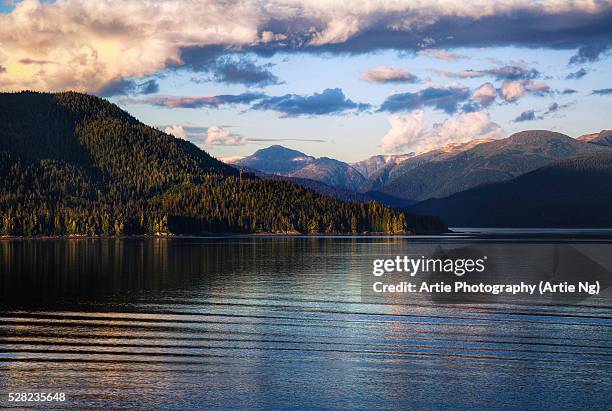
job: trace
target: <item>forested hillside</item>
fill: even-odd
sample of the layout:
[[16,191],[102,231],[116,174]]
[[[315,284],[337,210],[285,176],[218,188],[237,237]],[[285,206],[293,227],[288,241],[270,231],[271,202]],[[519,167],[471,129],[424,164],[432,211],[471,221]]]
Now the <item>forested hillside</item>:
[[55,94],[28,92],[0,94],[0,235],[7,235],[130,234],[232,232],[372,232],[401,233],[411,226],[405,215],[376,203],[355,204],[324,196],[286,181],[267,181],[248,174],[242,175],[236,170],[218,161],[189,142],[175,138],[143,124],[108,101],[91,96],[72,92]]
[[612,152],[603,152],[593,155],[558,161],[534,171],[504,182],[487,184],[461,192],[445,198],[428,200],[410,207],[411,211],[421,213],[432,213],[440,216],[450,225],[468,227],[612,227]]

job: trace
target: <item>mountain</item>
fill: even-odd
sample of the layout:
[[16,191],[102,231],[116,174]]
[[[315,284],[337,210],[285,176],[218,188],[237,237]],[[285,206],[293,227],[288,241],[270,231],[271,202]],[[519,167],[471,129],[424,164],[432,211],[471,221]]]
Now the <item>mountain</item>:
[[272,174],[287,175],[297,171],[306,166],[314,162],[316,159],[299,151],[290,149],[279,145],[272,145],[272,146],[262,149],[256,151],[253,155],[236,160],[230,163],[236,165],[248,167],[252,169]]
[[414,156],[413,152],[408,154],[392,155],[376,155],[364,160],[351,164],[351,166],[367,179],[368,179],[379,170],[384,167],[393,166],[400,163],[409,158]]
[[609,147],[612,147],[612,130],[603,130],[598,133],[589,134],[578,137],[577,140],[598,145]]
[[262,179],[271,180],[280,180],[287,181],[300,186],[311,189],[322,195],[333,197],[345,201],[349,201],[359,203],[363,203],[376,200],[358,192],[338,187],[333,187],[320,181],[305,178],[289,177],[283,175],[266,173],[244,166],[239,166],[234,164],[233,166],[246,173],[252,174]]
[[532,130],[517,133],[507,138],[476,145],[470,149],[436,157],[429,153],[409,159],[400,164],[395,176],[379,190],[393,196],[415,200],[423,200],[431,198],[441,198],[486,183],[504,181],[536,169],[556,160],[585,155],[593,154],[606,148],[576,140],[560,133],[542,130]]
[[369,176],[368,180],[361,185],[360,191],[364,192],[377,191],[405,173],[424,164],[433,161],[442,161],[462,152],[481,144],[494,141],[490,139],[476,139],[466,143],[449,144],[441,148],[417,155],[412,155],[407,157],[400,161],[390,161]]
[[437,214],[451,226],[478,227],[612,227],[612,152],[607,151],[592,155],[557,161],[536,170],[507,181],[484,185],[461,192],[442,199],[427,200],[409,208],[412,212]]
[[156,233],[199,234],[210,232],[402,232],[407,230],[406,215],[375,203],[356,204],[324,196],[286,181],[268,181],[239,171],[215,159],[189,142],[176,138],[143,124],[110,102],[96,97],[73,92],[52,94],[48,93],[22,92],[0,94],[0,235],[37,235],[152,234]]
[[316,158],[305,154],[299,151],[290,149],[279,145],[274,145],[267,148],[259,150],[250,156],[245,157],[232,163],[237,166],[248,167],[265,173],[319,181],[331,186],[355,191],[366,179],[354,168],[347,163],[326,157]]

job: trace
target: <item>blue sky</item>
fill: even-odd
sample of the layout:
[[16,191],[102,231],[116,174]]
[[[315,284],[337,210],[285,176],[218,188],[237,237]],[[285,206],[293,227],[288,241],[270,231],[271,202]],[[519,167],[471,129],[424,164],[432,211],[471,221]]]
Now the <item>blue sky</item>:
[[[300,4],[300,21],[283,12],[286,1],[256,1],[226,10],[226,3],[213,1],[193,2],[162,1],[158,11],[137,0],[118,3],[104,2],[93,8],[88,2],[66,1],[41,5],[35,1],[0,5],[0,88],[6,91],[25,89],[56,91],[72,89],[105,96],[144,122],[190,140],[217,157],[243,156],[271,144],[281,144],[317,156],[328,156],[351,162],[381,153],[422,152],[437,146],[480,138],[500,138],[524,129],[551,129],[575,136],[610,128],[611,72],[612,4],[602,1],[598,9],[569,6],[567,2],[545,1],[540,9],[532,9],[529,2],[500,2],[486,12],[450,1],[415,9],[408,3],[374,2],[380,9],[356,9],[347,21],[341,8],[314,1]],[[412,22],[423,14],[431,20],[415,28]],[[17,33],[29,32],[28,39],[16,38]],[[122,4],[129,12],[116,9]]]

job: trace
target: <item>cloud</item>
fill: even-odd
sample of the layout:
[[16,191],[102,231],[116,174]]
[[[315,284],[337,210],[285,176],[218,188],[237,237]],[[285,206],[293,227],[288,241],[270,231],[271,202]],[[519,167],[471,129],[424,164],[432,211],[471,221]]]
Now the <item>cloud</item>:
[[501,95],[506,102],[514,102],[528,94],[531,94],[540,96],[548,94],[551,92],[550,86],[544,82],[540,81],[524,80],[520,81],[503,81],[500,91]]
[[149,80],[138,84],[136,81],[128,79],[118,79],[108,83],[98,91],[97,95],[104,97],[135,95],[145,95],[157,93],[159,90],[159,86],[156,80]]
[[184,127],[180,125],[170,125],[172,126],[167,126],[164,130],[165,133],[172,135],[178,138],[186,139],[187,137],[187,133]]
[[475,78],[482,77],[486,75],[486,73],[482,71],[466,70],[455,72],[443,70],[431,70],[439,76],[449,78],[457,78],[461,79],[470,78]]
[[517,117],[512,121],[516,122],[520,122],[531,121],[538,119],[541,119],[541,117],[536,117],[535,112],[534,110],[528,110],[523,112]]
[[[52,2],[29,0],[17,3],[9,13],[0,14],[0,53],[7,58],[1,63],[6,69],[0,78],[0,87],[5,90],[62,90],[71,89],[96,93],[116,80],[146,78],[169,69],[193,68],[216,61],[220,56],[257,54],[266,57],[278,52],[363,53],[384,49],[418,52],[424,48],[438,50],[430,53],[444,56],[443,49],[478,47],[513,46],[536,48],[578,49],[574,62],[591,61],[606,53],[611,43],[612,5],[609,1],[562,1],[558,0],[479,2],[444,0],[433,2],[392,1],[332,2],[312,0],[280,0],[240,1],[209,0],[205,2],[173,0],[154,2],[123,0],[120,7],[113,1],[68,0]],[[24,59],[58,63],[41,65],[19,63]]]
[[323,143],[327,141],[320,139],[315,139],[293,138],[249,138],[248,141],[251,142],[288,142],[295,141],[308,142]]
[[592,94],[597,95],[608,95],[612,94],[612,88],[608,88],[604,89],[599,89],[593,90]]
[[305,96],[294,94],[288,94],[281,96],[274,96],[263,98],[252,106],[251,109],[256,110],[269,110],[278,112],[282,116],[291,117],[321,115],[341,114],[348,112],[361,112],[370,108],[370,104],[358,103],[354,102],[346,97],[340,88],[329,89],[329,88],[320,93],[315,93],[309,96]]
[[419,50],[416,54],[420,56],[426,56],[435,58],[446,61],[455,61],[461,59],[468,59],[469,56],[459,54],[451,52],[445,50],[435,49],[426,49],[424,50]]
[[491,121],[489,114],[485,112],[462,113],[456,117],[451,117],[441,123],[435,124],[431,127],[425,126],[425,116],[423,110],[416,110],[404,116],[394,115],[389,116],[390,129],[380,142],[379,146],[384,153],[412,152],[423,153],[450,144],[469,142],[476,139],[489,138],[495,139],[504,137],[505,133],[500,126]]
[[601,43],[594,43],[581,46],[578,50],[576,54],[570,58],[569,64],[581,64],[593,62],[598,60],[602,57],[610,53],[611,48],[609,44]]
[[578,91],[574,89],[568,88],[567,88],[562,91],[561,90],[561,94],[566,95],[578,93]]
[[575,104],[575,100],[574,102],[570,102],[565,104],[560,104],[556,102],[551,103],[543,114],[543,116],[545,116],[554,113],[571,106]]
[[270,85],[280,84],[280,79],[269,70],[270,64],[260,65],[255,64],[252,60],[246,57],[237,57],[225,56],[217,59],[204,69],[212,74],[210,79],[221,83],[230,84],[242,84],[248,86],[264,87]]
[[497,91],[491,82],[487,82],[478,87],[474,92],[471,97],[472,100],[479,102],[482,106],[487,106],[494,102],[497,96]]
[[568,74],[566,77],[567,80],[576,79],[576,80],[581,78],[585,76],[588,73],[586,69],[584,68],[580,68],[578,71]]
[[[556,102],[552,102],[545,110],[541,110],[537,111],[533,109],[528,110],[524,111],[512,121],[517,122],[521,122],[538,120],[542,120],[547,116],[565,108],[572,106],[576,102],[571,102],[564,104],[560,104]],[[537,116],[537,112],[543,113]]]
[[366,70],[362,74],[362,78],[369,82],[380,83],[415,83],[419,81],[419,78],[406,69],[396,68],[385,66],[380,66]]
[[247,104],[265,97],[265,94],[259,93],[244,93],[236,95],[224,95],[202,96],[154,96],[138,99],[132,99],[126,100],[126,102],[136,104],[147,104],[155,106],[170,108],[216,108],[224,105]]
[[397,112],[402,111],[410,111],[427,106],[443,111],[450,114],[455,113],[458,109],[459,104],[465,101],[469,98],[470,94],[469,88],[459,85],[437,86],[439,85],[431,85],[414,93],[409,92],[394,94],[388,97],[380,107],[379,111]]
[[241,135],[235,134],[230,133],[228,129],[218,126],[213,126],[207,129],[206,138],[203,144],[210,145],[217,145],[232,146],[243,145],[247,144],[247,139]]
[[498,67],[487,70],[484,72],[490,75],[495,76],[497,80],[509,80],[532,79],[537,78],[540,74],[538,70],[522,66],[512,65],[508,65],[506,66]]
[[507,66],[496,67],[485,70],[464,70],[456,72],[441,70],[432,70],[439,76],[450,78],[473,78],[489,76],[495,77],[498,80],[508,80],[533,79],[540,76],[540,72],[536,69],[515,65],[505,65]]

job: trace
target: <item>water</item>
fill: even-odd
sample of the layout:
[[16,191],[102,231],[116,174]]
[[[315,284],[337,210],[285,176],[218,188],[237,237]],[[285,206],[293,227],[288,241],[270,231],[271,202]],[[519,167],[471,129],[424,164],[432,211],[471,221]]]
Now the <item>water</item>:
[[0,241],[0,407],[16,406],[7,402],[8,392],[64,392],[67,402],[53,404],[72,408],[117,407],[192,409],[196,408],[397,409],[606,409],[612,401],[612,306],[609,293],[574,303],[492,301],[486,304],[440,304],[427,299],[412,300],[404,296],[372,304],[362,301],[361,284],[376,257],[404,254],[416,244],[455,241],[451,239],[359,238],[248,238],[22,240]]

